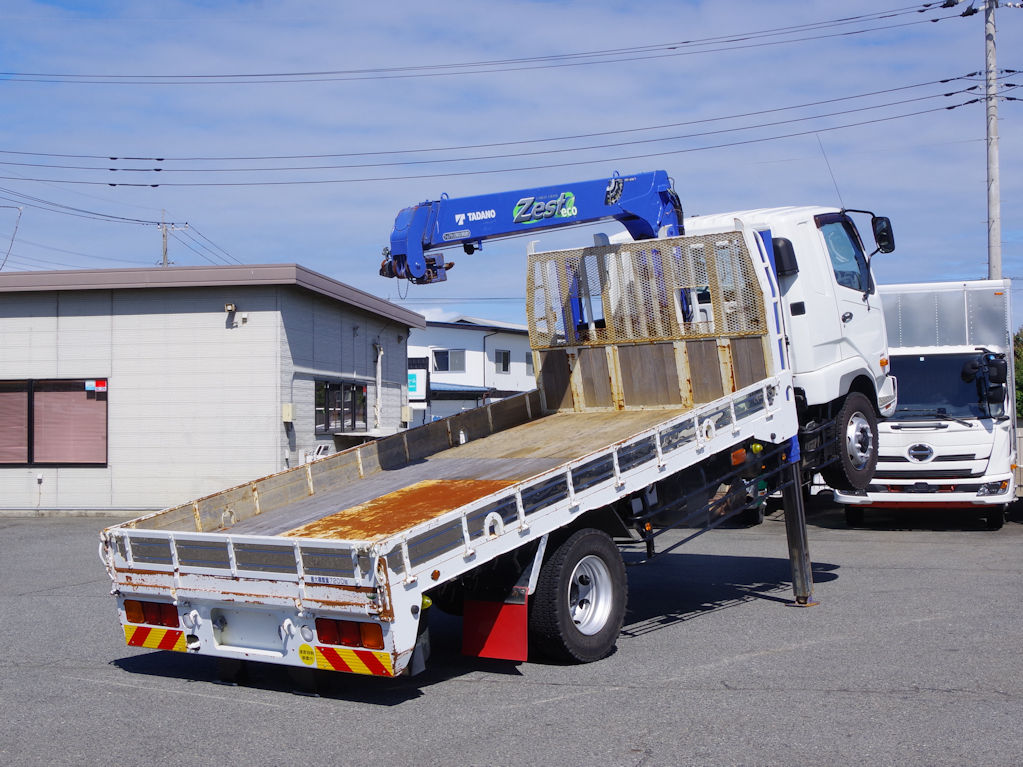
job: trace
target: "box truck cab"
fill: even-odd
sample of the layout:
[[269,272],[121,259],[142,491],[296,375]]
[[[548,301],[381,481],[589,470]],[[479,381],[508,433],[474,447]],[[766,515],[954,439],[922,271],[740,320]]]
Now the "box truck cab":
[[1010,308],[1011,286],[1009,280],[981,280],[977,281],[907,284],[881,286],[889,336],[891,367],[900,382],[899,403],[893,417],[880,425],[879,461],[874,480],[862,491],[836,491],[836,500],[845,505],[848,524],[862,525],[866,509],[908,510],[961,509],[982,512],[990,529],[1001,528],[1007,504],[1014,498],[1014,470],[1016,462],[1015,405]]

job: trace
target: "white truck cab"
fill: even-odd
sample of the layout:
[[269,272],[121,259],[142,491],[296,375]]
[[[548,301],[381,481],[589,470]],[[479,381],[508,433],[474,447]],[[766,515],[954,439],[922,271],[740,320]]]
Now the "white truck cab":
[[[870,266],[870,257],[877,252],[891,252],[894,242],[888,220],[871,215],[877,249],[868,253],[849,212],[835,208],[803,206],[751,210],[687,218],[686,233],[697,234],[739,228],[755,231],[762,246],[771,249],[781,295],[781,303],[796,396],[807,413],[801,420],[808,423],[837,420],[836,428],[844,430],[847,449],[836,464],[822,470],[830,485],[851,488],[873,470],[877,454],[877,418],[892,415],[897,399],[896,381],[887,366],[888,353],[885,317]],[[873,412],[844,407],[847,393],[863,395]]]

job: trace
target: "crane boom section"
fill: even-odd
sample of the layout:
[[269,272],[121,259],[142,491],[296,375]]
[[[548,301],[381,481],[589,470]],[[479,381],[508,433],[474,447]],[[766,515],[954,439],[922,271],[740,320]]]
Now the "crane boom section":
[[683,234],[681,205],[666,170],[475,196],[427,201],[403,210],[397,215],[391,236],[389,256],[381,266],[380,275],[407,279],[420,284],[444,281],[452,263],[446,263],[440,253],[426,255],[432,251],[460,245],[469,253],[481,247],[483,240],[531,234],[535,231],[553,229],[611,219],[619,220],[636,240],[654,238],[666,227],[665,235]]

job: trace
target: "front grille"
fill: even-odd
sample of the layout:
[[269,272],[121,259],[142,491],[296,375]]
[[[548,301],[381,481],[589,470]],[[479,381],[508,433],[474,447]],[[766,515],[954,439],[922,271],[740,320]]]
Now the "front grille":
[[949,479],[978,477],[983,475],[983,470],[976,472],[972,472],[961,469],[940,469],[938,470],[908,471],[876,471],[874,476],[878,479],[917,479],[921,480],[932,479]]

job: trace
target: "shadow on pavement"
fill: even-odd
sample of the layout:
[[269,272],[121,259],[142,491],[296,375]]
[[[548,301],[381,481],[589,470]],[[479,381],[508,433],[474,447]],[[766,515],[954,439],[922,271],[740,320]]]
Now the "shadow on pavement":
[[[622,635],[638,636],[755,600],[765,600],[788,606],[793,603],[791,562],[785,558],[753,557],[675,553],[662,556],[629,571],[629,606]],[[817,584],[838,579],[838,565],[814,562],[812,566],[813,581]]]
[[[863,509],[863,523],[851,528],[847,522],[844,506],[835,502],[829,490],[812,497],[806,505],[807,526],[829,529],[855,529],[893,531],[903,530],[964,531],[998,535],[998,530],[987,530],[985,511],[979,507],[967,507],[960,509],[925,509],[915,510]],[[1005,525],[1023,524],[1023,501],[1017,501],[1009,505]]]

